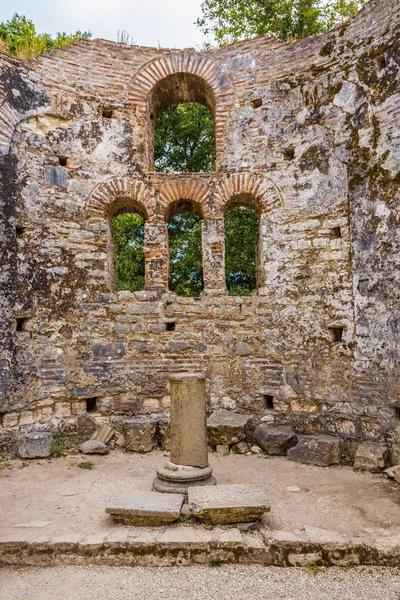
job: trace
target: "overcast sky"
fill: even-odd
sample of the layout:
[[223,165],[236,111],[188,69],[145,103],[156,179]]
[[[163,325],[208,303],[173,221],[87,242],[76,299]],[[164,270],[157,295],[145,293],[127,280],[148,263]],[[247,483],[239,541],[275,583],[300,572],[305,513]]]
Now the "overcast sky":
[[117,41],[117,31],[126,29],[138,45],[184,48],[202,44],[204,38],[194,23],[201,14],[201,0],[0,0],[0,22],[9,20],[15,12],[33,20],[39,33],[45,32],[54,34],[58,31],[72,32],[76,30],[90,30],[94,38],[98,37]]

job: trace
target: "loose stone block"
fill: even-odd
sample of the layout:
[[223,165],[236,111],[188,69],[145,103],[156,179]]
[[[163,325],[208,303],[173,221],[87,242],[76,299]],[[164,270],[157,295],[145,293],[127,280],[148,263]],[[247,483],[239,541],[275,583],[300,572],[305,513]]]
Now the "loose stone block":
[[115,431],[111,426],[107,424],[103,424],[97,431],[92,434],[91,439],[92,440],[96,440],[105,444],[106,444],[111,440],[115,433]]
[[389,450],[387,446],[381,443],[368,442],[360,445],[356,452],[354,466],[356,468],[364,471],[375,472],[381,472],[387,465],[389,457]]
[[108,446],[104,443],[98,440],[90,439],[80,445],[79,449],[81,453],[86,454],[108,454],[109,450]]
[[220,409],[213,412],[209,418],[207,424],[208,435],[210,442],[213,446],[218,445],[232,445],[244,440],[246,437],[246,428],[252,416],[247,415],[237,414],[228,410]]
[[53,441],[53,435],[49,432],[29,432],[31,433],[21,434],[18,439],[18,453],[21,459],[36,458],[45,458],[51,456],[51,452]]
[[193,487],[189,488],[188,493],[188,501],[190,510],[199,521],[212,524],[225,524],[243,522],[248,522],[258,520],[266,512],[270,512],[270,503],[267,498],[265,491],[256,486],[239,484],[237,485],[221,485],[215,486]]
[[181,509],[184,501],[184,495],[178,494],[166,494],[136,490],[132,490],[132,492],[125,492],[117,496],[109,502],[106,513],[110,514],[116,522],[123,523],[127,525],[146,526],[161,526],[175,521],[179,518]]
[[124,421],[123,427],[126,444],[129,445],[129,449],[135,452],[150,452],[156,445],[156,428],[157,422],[153,419],[130,419]]
[[328,466],[332,464],[340,464],[341,460],[341,454],[342,444],[341,440],[332,436],[321,435],[319,436],[305,436],[301,438],[297,445],[289,449],[287,453],[288,460],[296,462],[300,462],[322,466]]
[[194,375],[178,374],[170,377],[171,395],[170,458],[173,463],[180,465],[186,465],[202,468],[208,466],[208,452],[206,422],[206,410],[205,379],[204,375]]
[[298,440],[297,436],[291,428],[283,426],[276,427],[265,425],[261,425],[256,428],[255,435],[258,445],[270,455],[286,455],[288,450],[292,447],[296,445]]

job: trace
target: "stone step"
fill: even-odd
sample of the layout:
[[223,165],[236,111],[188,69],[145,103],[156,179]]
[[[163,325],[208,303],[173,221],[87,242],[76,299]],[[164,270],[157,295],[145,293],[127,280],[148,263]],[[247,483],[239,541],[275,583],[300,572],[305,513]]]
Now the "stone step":
[[180,494],[167,494],[137,490],[133,490],[130,492],[125,492],[120,494],[111,500],[105,511],[117,522],[128,525],[145,526],[159,526],[174,522],[179,518],[182,506],[184,502],[185,496]]
[[190,510],[199,521],[212,524],[225,524],[254,521],[260,519],[262,515],[270,510],[270,504],[264,491],[257,486],[236,484],[238,485],[221,485],[215,486],[193,487],[189,488],[188,493],[188,500]]

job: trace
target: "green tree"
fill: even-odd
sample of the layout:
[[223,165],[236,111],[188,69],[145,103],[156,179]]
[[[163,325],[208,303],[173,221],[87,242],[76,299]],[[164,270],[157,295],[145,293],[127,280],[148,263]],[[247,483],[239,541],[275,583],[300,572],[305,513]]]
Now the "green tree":
[[203,288],[202,252],[201,233],[201,219],[199,215],[188,212],[183,212],[171,218],[168,223],[168,233],[170,257],[170,267],[169,288],[180,296],[198,297]]
[[208,109],[201,104],[188,102],[172,105],[163,112],[156,124],[154,138],[155,170],[163,172],[207,172],[215,170],[215,119]]
[[123,290],[134,291],[143,290],[145,282],[144,236],[144,219],[139,213],[122,213],[113,218],[112,227],[117,263],[117,278],[116,289],[119,291]]
[[79,31],[72,34],[68,34],[64,32],[58,32],[54,38],[49,34],[45,33],[41,34],[37,33],[33,21],[15,13],[9,21],[0,23],[0,41],[1,45],[5,51],[22,59],[29,59],[41,54],[47,53],[56,48],[60,48],[80,39],[90,39],[92,33]]
[[203,0],[201,7],[203,16],[197,20],[197,25],[207,35],[211,35],[218,44],[229,43],[238,39],[260,35],[274,35],[283,40],[293,40],[328,31],[338,23],[353,15],[359,10],[366,0]]
[[259,224],[259,217],[255,210],[250,207],[238,205],[231,208],[226,214],[224,223],[225,227],[225,249],[226,283],[228,289],[229,295],[235,296],[240,295],[248,295],[257,287],[256,274],[256,256],[258,240]]

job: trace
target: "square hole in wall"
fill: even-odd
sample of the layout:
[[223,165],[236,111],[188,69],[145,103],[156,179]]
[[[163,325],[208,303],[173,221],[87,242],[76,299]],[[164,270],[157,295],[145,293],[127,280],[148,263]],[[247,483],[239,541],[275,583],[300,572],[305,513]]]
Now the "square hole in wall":
[[330,330],[333,342],[338,343],[343,341],[343,336],[344,328],[342,327],[329,327]]
[[338,239],[342,237],[341,229],[339,226],[331,229],[330,232],[332,238]]
[[61,166],[66,167],[68,166],[68,157],[64,156],[59,156],[58,158],[60,167]]
[[103,107],[102,112],[102,117],[105,118],[109,119],[113,118],[113,109],[109,107]]
[[283,150],[283,153],[284,159],[290,161],[294,160],[295,154],[295,149],[293,146],[289,146]]
[[166,325],[166,331],[175,331],[175,324],[176,326],[175,322],[167,322]]
[[86,409],[87,413],[90,413],[97,412],[97,398],[95,397],[91,397],[93,398],[86,398]]
[[268,410],[274,410],[274,396],[272,395],[264,395],[265,404],[265,408]]
[[387,64],[386,62],[386,58],[385,54],[382,54],[376,57],[376,63],[377,71],[379,72],[386,68]]
[[395,417],[398,419],[400,419],[400,407],[396,407],[395,410]]
[[261,98],[256,98],[251,101],[251,104],[254,109],[258,108],[262,106],[263,102]]
[[25,327],[28,320],[28,318],[26,317],[18,317],[20,318],[16,318],[15,322],[16,322],[15,330],[18,332],[20,332],[25,331]]
[[15,229],[16,238],[18,239],[22,239],[24,235],[24,228],[20,227],[21,226],[16,226]]

